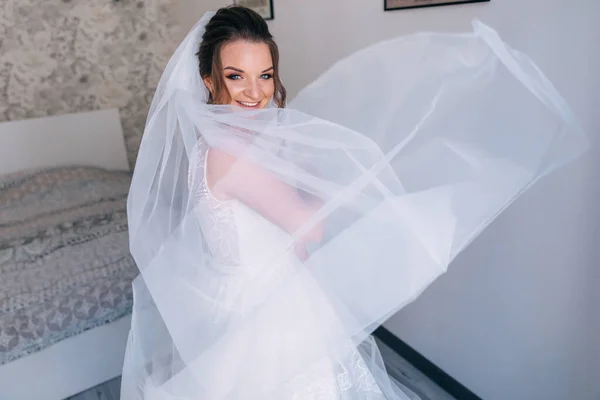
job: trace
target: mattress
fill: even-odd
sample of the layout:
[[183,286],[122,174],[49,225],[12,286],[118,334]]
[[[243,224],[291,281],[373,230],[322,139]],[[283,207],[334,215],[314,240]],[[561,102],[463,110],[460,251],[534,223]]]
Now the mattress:
[[114,321],[131,313],[132,301],[131,282],[137,274],[137,269],[129,252],[127,231],[126,200],[132,174],[87,167],[60,167],[56,168],[21,172],[0,177],[0,365],[38,351],[85,331]]

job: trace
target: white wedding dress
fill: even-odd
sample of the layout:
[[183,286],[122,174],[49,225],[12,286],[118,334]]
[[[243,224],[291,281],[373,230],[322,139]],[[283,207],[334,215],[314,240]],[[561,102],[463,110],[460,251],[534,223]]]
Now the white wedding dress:
[[[289,287],[289,301],[285,303],[269,303],[269,307],[280,307],[284,310],[264,310],[259,317],[239,331],[236,335],[219,346],[220,350],[209,371],[203,372],[202,381],[210,382],[211,392],[198,388],[197,400],[214,400],[231,397],[232,391],[240,392],[239,377],[246,374],[251,385],[274,388],[268,400],[418,399],[411,391],[411,398],[391,382],[383,369],[377,345],[372,338],[365,340],[359,349],[352,345],[350,340],[345,344],[332,346],[327,340],[328,333],[339,330],[333,310],[323,310],[326,299],[309,298],[304,285]],[[206,315],[212,315],[216,324],[221,317],[232,318],[232,313],[239,313],[242,319],[245,313],[262,305],[269,293],[274,291],[299,269],[306,268],[298,259],[292,247],[288,253],[270,258],[274,250],[291,244],[292,240],[289,234],[238,200],[218,200],[211,193],[206,183],[207,144],[201,139],[195,152],[197,174],[189,174],[189,183],[196,202],[195,211],[212,263],[209,274],[202,274],[202,282],[190,282],[195,286],[213,294],[219,301],[211,300]],[[150,385],[146,387],[144,398],[148,400],[162,400],[178,398],[172,394]],[[194,382],[184,382],[192,376],[184,374],[173,378],[167,388],[189,388]],[[311,364],[307,369],[298,363],[310,347],[321,355],[317,359],[304,361]],[[329,312],[331,325],[325,326],[317,320],[313,304],[319,304],[320,322],[324,312]],[[303,372],[281,385],[287,379],[277,375],[279,371],[292,371],[301,368]],[[382,373],[377,380],[367,367],[367,363]],[[273,320],[268,315],[288,315],[287,320]],[[251,370],[246,370],[244,360],[252,360]],[[386,396],[383,391],[394,392],[393,397]],[[329,352],[340,348],[334,355]],[[194,183],[192,176],[198,177]]]

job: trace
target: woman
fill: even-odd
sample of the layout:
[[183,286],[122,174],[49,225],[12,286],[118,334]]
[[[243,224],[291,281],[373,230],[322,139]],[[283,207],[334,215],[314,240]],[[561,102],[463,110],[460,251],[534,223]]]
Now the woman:
[[[244,109],[263,109],[273,104],[280,108],[285,106],[286,92],[279,75],[279,52],[266,23],[258,14],[246,8],[234,7],[220,10],[208,23],[198,52],[200,75],[209,92],[208,104],[227,104]],[[245,204],[292,235],[318,210],[318,201],[311,202],[301,198],[296,188],[282,182],[266,170],[217,148],[208,154],[208,145],[199,142],[198,168],[204,171],[200,176],[207,181],[199,183],[200,196],[206,195],[216,201],[214,207],[220,207],[220,202],[235,199]],[[319,242],[323,233],[323,224],[319,223],[296,244],[296,252],[304,260],[307,256],[305,245],[310,242]],[[227,246],[234,249],[238,245],[231,243]]]
[[131,250],[141,274],[134,282],[134,311],[122,381],[122,399],[414,399],[414,394],[389,378],[370,333],[390,315],[418,296],[499,212],[542,175],[580,153],[583,141],[568,109],[546,79],[521,54],[518,60],[490,29],[477,23],[475,35],[418,35],[376,45],[343,60],[302,92],[286,109],[286,93],[279,76],[278,51],[265,22],[253,11],[235,6],[205,15],[176,51],[164,73],[151,106],[128,200]]

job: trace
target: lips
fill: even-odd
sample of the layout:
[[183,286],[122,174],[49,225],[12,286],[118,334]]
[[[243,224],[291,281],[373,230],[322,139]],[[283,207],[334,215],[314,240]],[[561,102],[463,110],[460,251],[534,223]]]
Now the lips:
[[261,102],[247,102],[237,101],[238,105],[239,105],[244,108],[257,108],[260,106]]

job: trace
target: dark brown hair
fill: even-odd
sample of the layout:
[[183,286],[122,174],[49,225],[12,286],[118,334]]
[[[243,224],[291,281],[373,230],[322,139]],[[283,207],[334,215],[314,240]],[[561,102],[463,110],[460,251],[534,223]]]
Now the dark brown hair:
[[219,9],[206,26],[204,34],[197,54],[199,62],[199,71],[202,79],[211,78],[215,95],[211,93],[208,100],[209,104],[227,103],[226,99],[228,95],[222,75],[221,50],[225,44],[237,40],[245,40],[256,43],[265,43],[269,47],[274,67],[273,76],[275,90],[274,95],[274,102],[280,108],[285,107],[286,99],[286,90],[281,81],[279,73],[279,51],[266,22],[258,13],[245,7],[233,5]]

